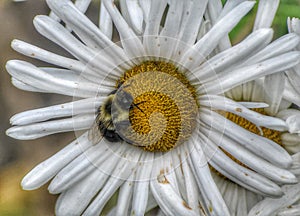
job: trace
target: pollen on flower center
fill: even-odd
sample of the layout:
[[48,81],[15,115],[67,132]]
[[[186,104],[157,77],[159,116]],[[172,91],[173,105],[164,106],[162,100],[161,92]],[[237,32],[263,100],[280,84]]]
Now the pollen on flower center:
[[181,144],[189,138],[195,127],[198,107],[195,88],[191,85],[185,75],[178,70],[173,64],[161,61],[147,61],[126,71],[118,81],[117,87],[121,82],[126,89],[133,97],[133,105],[129,112],[129,119],[132,129],[125,132],[126,141],[131,141],[138,146],[142,146],[145,151],[158,151],[165,152]]

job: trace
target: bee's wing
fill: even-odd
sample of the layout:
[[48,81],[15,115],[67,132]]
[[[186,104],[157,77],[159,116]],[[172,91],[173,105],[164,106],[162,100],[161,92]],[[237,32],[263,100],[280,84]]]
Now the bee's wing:
[[97,121],[94,121],[93,125],[92,126],[88,132],[88,137],[89,141],[91,141],[93,145],[95,145],[99,143],[103,137],[99,129],[99,127]]

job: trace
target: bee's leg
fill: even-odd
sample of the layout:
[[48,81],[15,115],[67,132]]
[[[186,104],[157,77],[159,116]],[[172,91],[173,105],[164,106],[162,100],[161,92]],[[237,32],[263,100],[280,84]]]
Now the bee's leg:
[[110,95],[114,94],[119,90],[116,89],[114,90],[107,95]]
[[111,142],[117,142],[122,141],[121,137],[113,130],[111,130],[105,129],[103,134],[106,139]]

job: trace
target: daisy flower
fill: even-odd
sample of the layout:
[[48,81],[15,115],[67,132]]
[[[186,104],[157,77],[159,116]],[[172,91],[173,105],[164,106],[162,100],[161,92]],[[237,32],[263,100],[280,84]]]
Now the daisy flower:
[[[37,31],[69,52],[74,58],[59,55],[19,40],[14,40],[11,47],[25,55],[53,64],[52,68],[36,67],[30,63],[18,60],[9,61],[6,67],[12,78],[12,83],[18,88],[29,91],[61,94],[73,97],[72,102],[23,112],[10,118],[13,127],[7,130],[8,135],[18,139],[29,140],[60,132],[74,131],[78,138],[63,149],[37,166],[23,178],[22,187],[27,190],[36,189],[51,180],[48,190],[54,194],[60,194],[56,207],[56,215],[100,215],[108,202],[113,204],[108,215],[143,215],[158,206],[159,215],[231,215],[211,174],[211,169],[253,192],[270,197],[281,197],[283,193],[279,185],[298,182],[296,178],[288,169],[292,166],[292,157],[275,141],[280,133],[287,130],[287,123],[281,119],[251,110],[255,108],[264,108],[268,105],[261,101],[255,102],[234,100],[222,94],[245,83],[291,68],[299,62],[300,53],[293,50],[299,42],[297,34],[290,34],[271,44],[273,30],[262,25],[241,42],[231,48],[228,34],[236,25],[255,5],[255,1],[227,2],[223,8],[221,1],[198,0],[194,1],[120,1],[118,7],[113,0],[102,0],[99,27],[94,24],[70,0],[48,0],[48,4],[52,12],[50,16],[38,16],[33,20]],[[259,134],[251,133],[252,124],[258,126]],[[240,126],[245,123],[250,125],[248,130]],[[234,123],[227,119],[244,119]],[[260,136],[267,133],[272,137]],[[232,91],[238,94],[242,91]]]

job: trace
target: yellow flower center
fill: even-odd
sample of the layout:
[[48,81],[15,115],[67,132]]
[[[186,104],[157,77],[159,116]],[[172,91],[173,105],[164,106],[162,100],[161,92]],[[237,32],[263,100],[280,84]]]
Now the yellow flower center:
[[129,120],[131,124],[131,129],[129,129],[123,134],[126,138],[125,140],[137,145],[142,146],[144,150],[153,152],[158,151],[165,152],[181,144],[189,138],[195,128],[197,112],[199,106],[197,102],[196,90],[189,82],[185,75],[181,72],[173,64],[161,61],[147,61],[134,67],[123,74],[117,82],[116,86],[122,85],[125,90],[133,96],[133,105],[129,112]]

